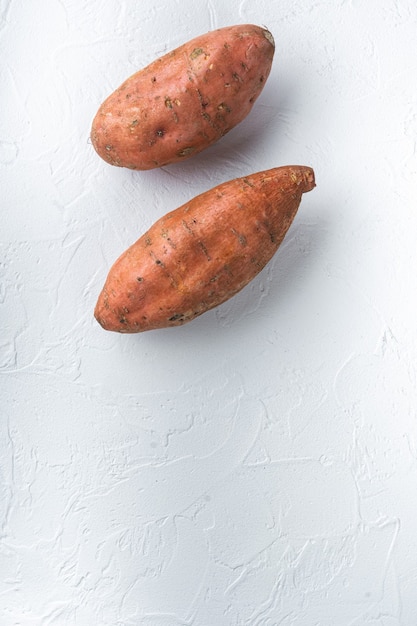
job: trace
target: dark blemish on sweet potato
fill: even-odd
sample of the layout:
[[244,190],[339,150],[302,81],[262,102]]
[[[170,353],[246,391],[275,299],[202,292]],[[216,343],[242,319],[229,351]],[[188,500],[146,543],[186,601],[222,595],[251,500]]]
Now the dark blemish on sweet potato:
[[237,237],[240,244],[243,247],[247,245],[247,240],[245,236],[241,233],[240,233],[233,228],[231,230],[236,237]]
[[204,254],[208,261],[212,260],[205,245],[202,241],[199,241],[199,244]]
[[189,156],[191,154],[195,151],[195,147],[187,147],[177,152],[177,155],[181,157]]
[[174,321],[183,320],[184,318],[184,314],[182,313],[177,313],[168,319],[172,322]]
[[220,111],[226,110],[225,111],[229,113],[231,112],[231,108],[226,103],[222,102],[216,108]]
[[192,60],[196,58],[202,54],[204,54],[204,50],[201,48],[195,48],[191,54],[190,55],[190,59],[192,59]]

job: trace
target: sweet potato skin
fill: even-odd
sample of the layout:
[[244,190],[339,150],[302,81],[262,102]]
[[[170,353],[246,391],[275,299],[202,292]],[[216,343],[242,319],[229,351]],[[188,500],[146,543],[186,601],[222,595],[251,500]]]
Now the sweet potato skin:
[[303,193],[311,190],[315,185],[314,171],[308,166],[285,166],[268,170],[226,182],[197,196],[185,204],[161,218],[117,259],[110,271],[98,299],[94,314],[100,325],[107,330],[125,333],[132,333],[184,324],[232,297],[258,274],[276,252],[295,216]]
[[96,151],[108,164],[139,170],[147,170],[183,160],[197,154],[218,140],[247,116],[262,90],[269,75],[274,54],[274,39],[269,31],[256,25],[244,24],[215,30],[194,39],[156,60],[130,77],[103,102],[93,120],[91,132],[91,141]]

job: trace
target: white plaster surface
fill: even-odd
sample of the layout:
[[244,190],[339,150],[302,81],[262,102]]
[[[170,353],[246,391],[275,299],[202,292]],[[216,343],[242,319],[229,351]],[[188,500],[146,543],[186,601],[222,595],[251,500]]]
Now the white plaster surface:
[[[0,7],[0,189],[1,214],[0,347],[0,626],[417,626],[417,420],[416,416],[417,170],[417,3],[413,0],[180,0],[2,0]],[[297,217],[277,255],[257,278],[231,301],[182,327],[131,336],[105,332],[93,319],[94,303],[113,260],[161,215],[220,182],[269,167],[296,163],[314,166],[318,187],[303,198]],[[218,27],[246,22],[268,26],[276,40],[276,54],[269,80],[249,117],[211,149],[181,164],[145,173],[110,167],[96,155],[89,141],[90,123],[101,101],[133,72],[192,37]]]

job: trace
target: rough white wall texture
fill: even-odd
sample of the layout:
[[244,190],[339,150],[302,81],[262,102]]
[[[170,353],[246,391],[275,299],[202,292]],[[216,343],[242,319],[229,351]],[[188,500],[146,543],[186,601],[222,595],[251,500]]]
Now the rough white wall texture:
[[[416,407],[417,179],[417,3],[413,0],[244,0],[192,2],[188,0],[4,0],[0,6],[0,146],[1,206],[0,625],[11,626],[417,626],[417,429]],[[92,317],[93,307],[110,265],[156,218],[217,183],[262,169],[292,163],[314,166],[318,188],[304,197],[298,215],[277,255],[254,282],[229,302],[182,327],[134,335],[104,332]],[[272,75],[249,117],[211,149],[182,164],[144,173],[110,167],[96,155],[89,140],[90,123],[101,101],[128,76],[163,53],[201,33],[241,21],[266,25],[277,40]]]

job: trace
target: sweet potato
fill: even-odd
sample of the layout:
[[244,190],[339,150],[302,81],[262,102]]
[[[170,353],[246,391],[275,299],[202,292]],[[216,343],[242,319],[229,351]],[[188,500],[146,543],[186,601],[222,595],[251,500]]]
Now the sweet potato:
[[286,166],[268,170],[226,182],[203,193],[160,219],[118,258],[112,267],[97,302],[94,313],[97,320],[105,330],[131,333],[183,324],[229,299],[251,281],[273,256],[295,217],[303,193],[311,190],[315,185],[313,169],[303,166]]
[[243,24],[219,29],[198,37],[163,56],[130,77],[103,102],[93,120],[91,132],[92,144],[99,155],[109,164],[140,170],[146,170],[183,160],[198,153],[218,140],[247,116],[262,90],[269,75],[274,53],[274,41],[270,31],[254,25]]

